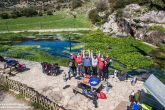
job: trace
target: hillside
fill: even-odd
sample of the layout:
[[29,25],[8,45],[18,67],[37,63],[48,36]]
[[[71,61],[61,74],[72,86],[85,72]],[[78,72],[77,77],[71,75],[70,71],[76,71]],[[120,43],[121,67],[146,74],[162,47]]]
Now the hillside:
[[79,7],[88,2],[93,1],[91,0],[1,0],[0,4],[0,8],[2,11],[16,9],[27,8],[31,7],[37,10],[38,11],[45,11],[49,10],[54,12],[60,9],[67,8],[71,8],[73,9]]

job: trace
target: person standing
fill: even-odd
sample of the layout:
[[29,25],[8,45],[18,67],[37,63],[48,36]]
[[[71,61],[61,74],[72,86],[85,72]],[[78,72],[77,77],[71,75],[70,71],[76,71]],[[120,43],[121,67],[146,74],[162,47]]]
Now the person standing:
[[104,63],[103,72],[102,80],[106,80],[105,81],[108,79],[109,69],[108,70],[110,63],[111,62],[107,62],[105,59]]
[[134,86],[135,85],[137,80],[136,76],[134,76],[131,82],[131,85]]
[[71,79],[71,72],[75,78],[76,76],[76,70],[75,61],[73,57],[73,54],[71,54],[71,57],[68,63],[69,67],[68,75],[68,79]]
[[135,100],[135,93],[133,89],[129,97],[131,103],[133,103]]
[[87,75],[91,74],[90,73],[90,68],[91,64],[90,61],[91,63],[90,54],[90,50],[88,50],[88,55],[86,54],[85,56],[85,51],[83,51],[83,63],[86,76]]
[[92,67],[93,75],[96,76],[97,76],[97,71],[98,59],[96,55],[93,55],[93,50],[91,50],[91,55],[92,63]]
[[82,51],[80,55],[79,52],[77,56],[72,55],[74,56],[73,57],[77,64],[78,75],[80,76],[81,74],[83,77],[83,72],[82,67],[83,69],[82,64],[83,54]]
[[[101,58],[100,55],[100,51],[98,57],[98,62],[99,74],[99,78],[101,79],[103,75],[103,70],[105,63],[104,65],[104,60],[103,55]],[[108,57],[107,58],[106,56],[105,61],[107,61]]]

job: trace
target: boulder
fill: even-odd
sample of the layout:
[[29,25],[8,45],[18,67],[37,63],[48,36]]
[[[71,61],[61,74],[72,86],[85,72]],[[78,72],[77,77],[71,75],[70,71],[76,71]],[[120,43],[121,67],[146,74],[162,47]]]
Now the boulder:
[[126,36],[130,35],[130,23],[125,19],[117,20],[115,14],[115,13],[111,15],[110,15],[108,19],[108,22],[105,23],[102,28],[103,32],[105,32],[109,34],[110,35],[114,35],[122,37],[120,36]]
[[165,45],[165,32],[149,32],[149,34],[148,32],[144,38],[145,41],[151,43],[155,45],[161,45],[159,44],[164,43]]
[[131,5],[127,5],[124,9],[124,10],[131,11],[137,11],[141,10],[141,6],[137,4],[129,4]]
[[129,18],[133,16],[134,15],[134,11],[135,12],[141,11],[141,6],[137,4],[129,4],[131,5],[127,5],[123,10],[123,16],[127,18]]

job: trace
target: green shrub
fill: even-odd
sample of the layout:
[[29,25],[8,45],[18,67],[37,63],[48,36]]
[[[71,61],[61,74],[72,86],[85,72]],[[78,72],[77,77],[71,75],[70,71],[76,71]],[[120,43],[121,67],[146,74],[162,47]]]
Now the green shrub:
[[36,16],[38,13],[34,8],[30,7],[31,8],[26,8],[22,10],[22,15],[28,17]]
[[93,24],[94,24],[101,21],[101,19],[98,14],[96,9],[92,9],[92,11],[91,9],[88,15],[89,18]]
[[148,31],[152,31],[161,32],[165,32],[165,28],[161,26],[153,26],[149,27]]
[[72,9],[74,9],[78,7],[82,6],[82,1],[80,0],[72,0],[71,5]]
[[123,18],[123,13],[122,9],[118,9],[116,12],[116,15],[115,15],[117,19],[119,19]]
[[43,14],[44,13],[40,12],[39,11],[38,16],[43,16]]
[[118,9],[124,8],[126,5],[133,4],[138,4],[142,5],[150,3],[149,2],[149,0],[109,0],[110,4],[111,11],[113,12]]
[[3,13],[1,14],[0,15],[2,19],[9,19],[10,17],[8,13]]
[[21,10],[22,12],[21,8],[20,10],[13,10],[11,13],[11,18],[17,18],[23,16]]
[[50,11],[47,11],[47,15],[52,15],[54,14]]
[[96,5],[96,8],[98,12],[102,12],[108,9],[108,1],[106,0],[99,0]]

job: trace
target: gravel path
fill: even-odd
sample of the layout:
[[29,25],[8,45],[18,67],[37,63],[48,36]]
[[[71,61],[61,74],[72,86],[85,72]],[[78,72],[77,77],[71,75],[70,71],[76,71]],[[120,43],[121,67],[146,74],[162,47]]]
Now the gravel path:
[[58,32],[71,31],[76,31],[89,30],[96,30],[92,28],[62,28],[60,29],[46,29],[32,30],[25,30],[11,31],[0,31],[0,33],[7,33],[11,32],[15,33],[24,32]]
[[[19,73],[15,76],[10,78],[21,82],[28,85],[29,86],[34,88],[42,94],[64,106],[65,108],[73,110],[113,110],[120,102],[124,101],[128,102],[129,100],[129,96],[132,90],[136,91],[142,88],[142,82],[136,82],[138,83],[134,86],[131,86],[131,85],[130,81],[121,81],[111,78],[109,78],[109,81],[113,87],[112,88],[110,91],[110,93],[106,93],[107,97],[107,99],[105,100],[98,99],[98,108],[94,108],[94,106],[92,103],[92,101],[85,97],[79,94],[75,95],[73,94],[72,87],[77,85],[77,80],[76,80],[73,78],[70,80],[64,83],[63,76],[64,71],[66,73],[68,72],[68,68],[64,67],[61,67],[61,70],[63,70],[63,73],[57,76],[49,76],[43,73],[42,74],[42,69],[40,63],[31,61],[24,60],[20,60],[21,63],[25,63],[30,70],[26,71],[22,73]],[[67,85],[70,85],[70,87],[64,90],[63,87]],[[105,91],[105,90],[106,89],[102,90]]]

